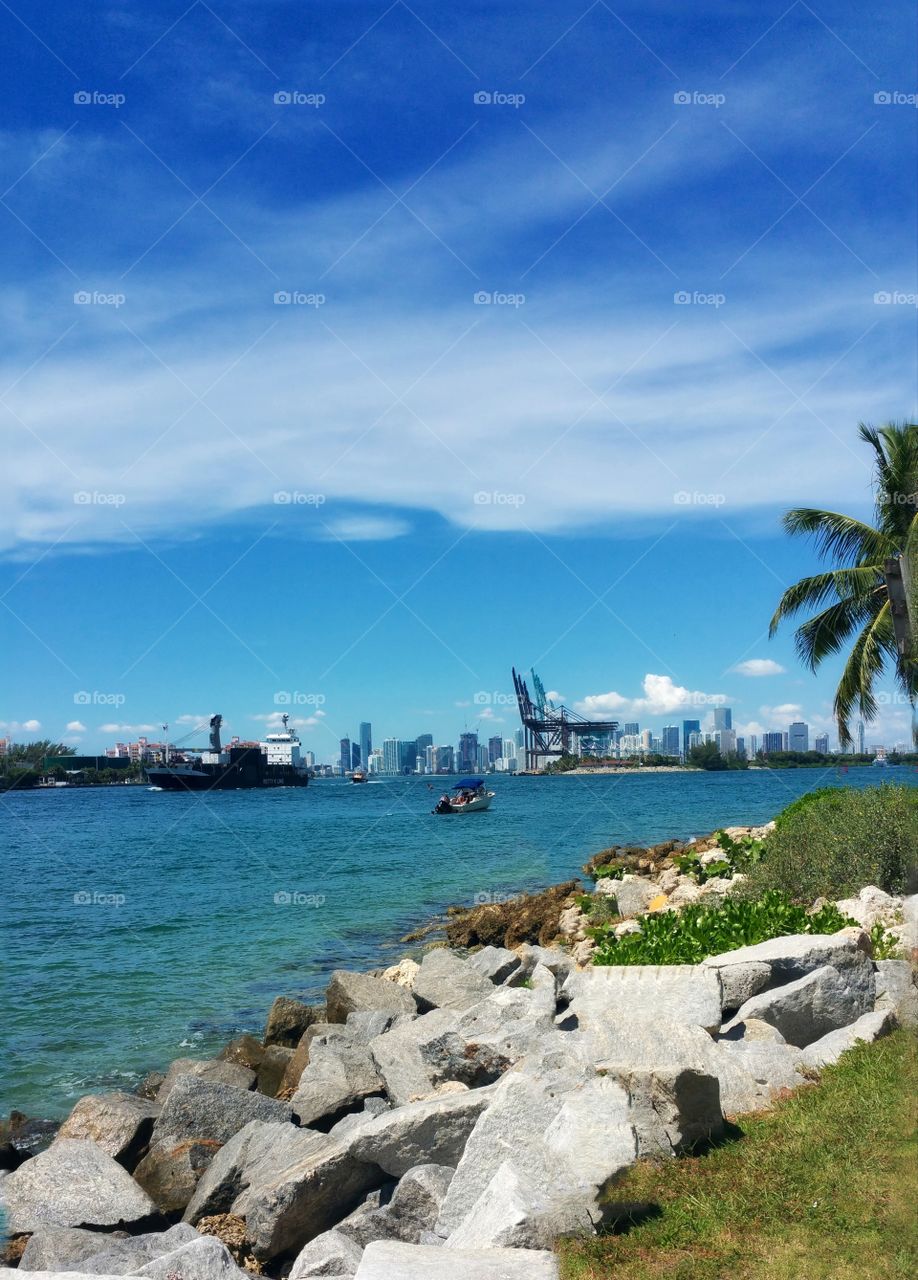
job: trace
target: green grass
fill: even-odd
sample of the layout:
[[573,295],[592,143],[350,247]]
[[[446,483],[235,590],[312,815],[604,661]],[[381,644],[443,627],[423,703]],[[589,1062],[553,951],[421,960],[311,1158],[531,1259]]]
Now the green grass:
[[559,1241],[562,1280],[867,1280],[909,1280],[918,1273],[916,1099],[918,1095],[918,1057],[914,1035],[901,1030],[871,1046],[860,1045],[826,1071],[818,1085],[801,1089],[766,1115],[744,1119],[732,1139],[702,1156],[657,1164],[643,1162],[631,1170],[609,1195],[610,1202],[652,1206],[650,1214],[636,1215],[629,1230],[596,1239]]

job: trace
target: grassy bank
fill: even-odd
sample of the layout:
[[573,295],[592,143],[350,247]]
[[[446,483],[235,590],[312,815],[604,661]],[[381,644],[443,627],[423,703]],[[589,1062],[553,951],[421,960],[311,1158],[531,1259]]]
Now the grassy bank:
[[615,1190],[614,1200],[653,1206],[648,1216],[620,1234],[587,1241],[561,1241],[562,1280],[820,1280],[903,1280],[918,1273],[916,1099],[918,1095],[918,1055],[913,1034],[900,1031],[873,1046],[859,1046],[824,1074],[820,1085],[802,1090],[767,1115],[741,1121],[732,1140],[701,1157],[635,1167]]

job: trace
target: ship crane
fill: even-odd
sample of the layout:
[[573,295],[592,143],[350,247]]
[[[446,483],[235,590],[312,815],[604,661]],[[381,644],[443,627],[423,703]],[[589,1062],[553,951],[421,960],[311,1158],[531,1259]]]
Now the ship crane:
[[556,705],[547,697],[541,680],[534,670],[530,672],[536,699],[531,696],[526,679],[513,668],[512,674],[518,707],[523,728],[525,769],[539,769],[539,758],[568,755],[572,735],[583,737],[614,732],[620,726],[616,720],[589,720],[561,703]]

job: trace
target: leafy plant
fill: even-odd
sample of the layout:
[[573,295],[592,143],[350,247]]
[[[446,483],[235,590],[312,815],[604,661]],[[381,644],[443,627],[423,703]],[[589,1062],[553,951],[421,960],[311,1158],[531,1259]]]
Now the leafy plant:
[[812,915],[779,891],[770,890],[757,899],[729,897],[717,905],[690,904],[678,912],[669,911],[647,914],[641,918],[641,931],[616,938],[612,929],[597,929],[593,934],[598,944],[592,960],[595,965],[668,964],[696,964],[708,957],[784,935],[831,933],[856,922],[842,915],[834,904],[830,903]]
[[865,885],[876,885],[891,894],[909,893],[918,860],[918,787],[886,784],[862,789],[832,786],[796,800],[777,818],[775,831],[768,837],[766,856],[749,870],[748,892],[754,895],[769,889],[780,889],[794,899],[810,903],[819,896],[835,899],[856,895]]
[[874,960],[884,960],[894,958],[900,952],[901,942],[895,934],[888,932],[881,922],[877,920],[870,930],[870,935]]
[[627,869],[624,865],[618,864],[611,864],[604,866],[591,869],[589,873],[591,877],[594,881],[605,878],[616,880],[622,878]]

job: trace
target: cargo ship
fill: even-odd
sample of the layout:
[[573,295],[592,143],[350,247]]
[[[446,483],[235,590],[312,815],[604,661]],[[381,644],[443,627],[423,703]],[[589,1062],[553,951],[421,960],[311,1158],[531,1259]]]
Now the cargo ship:
[[302,758],[300,738],[288,726],[289,718],[286,714],[282,716],[283,731],[266,734],[264,740],[255,745],[221,746],[222,715],[215,715],[209,720],[210,738],[209,750],[197,752],[187,749],[170,756],[168,750],[163,763],[147,766],[145,773],[150,785],[163,790],[199,791],[271,788],[309,785],[309,770]]

